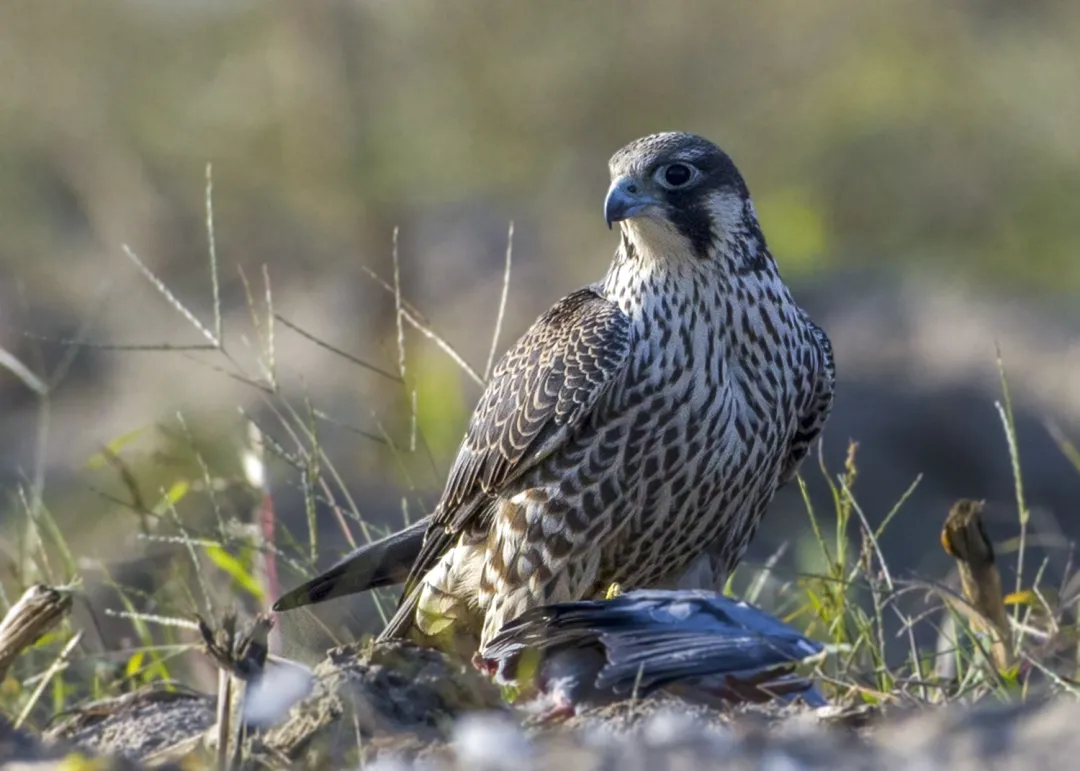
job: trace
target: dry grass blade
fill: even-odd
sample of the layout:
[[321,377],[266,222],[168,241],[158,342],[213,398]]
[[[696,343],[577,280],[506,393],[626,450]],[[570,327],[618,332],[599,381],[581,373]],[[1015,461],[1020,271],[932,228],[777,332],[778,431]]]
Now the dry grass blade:
[[982,520],[983,502],[963,499],[956,502],[950,511],[941,534],[941,541],[945,551],[957,561],[964,598],[979,614],[969,613],[973,628],[988,635],[992,641],[990,652],[996,666],[1002,671],[1010,668],[1015,661],[1012,638],[1003,598],[1001,579],[996,563],[992,544],[987,535]]
[[402,300],[400,280],[399,243],[399,231],[396,226],[393,231],[392,242],[393,286],[395,305],[395,315],[396,339],[398,350],[398,362],[399,376],[402,382],[406,382],[406,358],[404,342],[404,333],[402,323]]
[[1074,468],[1080,471],[1080,450],[1065,434],[1058,424],[1052,421],[1045,421],[1044,425],[1054,441],[1058,448]]
[[14,723],[16,729],[21,727],[37,703],[45,689],[49,684],[56,673],[66,666],[67,660],[71,653],[83,638],[83,631],[79,631],[70,640],[42,677]]
[[403,309],[401,315],[404,320],[409,322],[411,326],[433,342],[442,350],[472,379],[479,385],[484,385],[484,381],[480,374],[475,371],[447,341],[436,333],[430,325],[423,321],[422,317],[416,316]]
[[175,310],[183,316],[209,343],[215,349],[221,349],[221,343],[213,331],[207,328],[172,292],[163,281],[153,273],[130,247],[125,244],[121,246],[124,254],[128,257],[144,276]]
[[205,192],[206,230],[208,242],[207,247],[210,271],[214,320],[214,338],[218,341],[223,340],[223,323],[216,243],[214,220],[213,195],[213,171],[211,163],[207,163],[205,173],[206,181]]
[[[1027,534],[1031,510],[1027,506],[1021,470],[1015,419],[1003,360],[1000,346],[996,346],[998,372],[1002,393],[1002,400],[994,402],[1005,432],[1014,483],[1020,530],[1016,569],[1016,580],[1015,591],[1020,592],[1022,588],[1025,560]],[[1014,620],[1019,620],[1019,605],[1014,616]]]
[[9,610],[0,624],[0,680],[3,680],[12,662],[25,650],[56,626],[69,614],[72,608],[72,596],[69,591],[38,584],[29,588]]
[[[435,332],[428,320],[414,307],[403,298],[398,291],[395,301],[400,302],[400,317],[409,323],[415,329],[429,339],[453,361],[473,380],[479,385],[484,385],[485,381],[464,359],[449,342]],[[385,290],[391,294],[395,294],[394,287],[380,277],[370,269],[362,266],[362,270],[374,281]]]
[[499,305],[495,323],[491,345],[483,376],[485,382],[489,379],[495,359],[505,313],[512,267],[513,240],[514,234],[514,223],[510,221],[507,238],[507,247],[505,255],[505,267]]
[[0,367],[5,368],[22,381],[25,386],[40,396],[45,396],[48,392],[48,386],[16,357],[4,348],[0,346]]
[[[174,628],[192,630],[198,630],[198,623],[182,618],[163,616],[158,614],[142,613],[131,611],[118,611],[107,608],[103,611],[106,616],[113,618],[149,623],[168,628]],[[185,539],[185,543],[190,542]]]

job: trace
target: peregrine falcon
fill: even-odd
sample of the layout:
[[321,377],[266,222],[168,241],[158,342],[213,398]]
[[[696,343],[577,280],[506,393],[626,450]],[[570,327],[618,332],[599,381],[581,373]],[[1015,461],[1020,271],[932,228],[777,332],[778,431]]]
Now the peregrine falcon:
[[[530,710],[543,710],[545,717],[553,717],[635,696],[644,697],[662,688],[680,688],[683,694],[734,702],[763,702],[775,697],[800,697],[813,707],[827,703],[812,681],[794,674],[795,664],[823,654],[825,647],[756,607],[709,591],[637,590],[607,600],[570,602],[532,608],[505,626],[487,645],[480,663],[497,684],[517,686],[520,701]],[[539,658],[527,661],[532,652]]]
[[777,488],[792,479],[831,411],[835,373],[830,341],[791,296],[768,249],[745,182],[728,155],[703,137],[672,131],[637,139],[616,152],[609,162],[611,182],[603,207],[606,224],[619,223],[620,241],[604,279],[566,296],[538,319],[498,362],[472,416],[439,503],[423,522],[367,548],[280,599],[274,608],[281,610],[404,580],[402,599],[379,639],[411,637],[419,642],[476,653],[508,622],[536,606],[600,597],[615,581],[627,589],[686,586],[717,589],[741,558]]

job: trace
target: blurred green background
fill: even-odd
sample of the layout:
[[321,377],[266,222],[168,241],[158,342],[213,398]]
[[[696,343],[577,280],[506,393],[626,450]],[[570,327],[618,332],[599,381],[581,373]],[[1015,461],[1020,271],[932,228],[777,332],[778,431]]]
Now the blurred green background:
[[[836,342],[842,386],[824,450],[835,467],[850,437],[860,441],[867,514],[878,520],[919,472],[926,480],[888,548],[905,567],[941,574],[948,562],[935,543],[948,501],[962,494],[990,499],[1002,539],[1016,535],[1009,461],[993,401],[998,396],[995,343],[1009,366],[1036,519],[1052,532],[1068,530],[1080,481],[1043,426],[1050,418],[1071,432],[1080,420],[1077,293],[1080,289],[1080,4],[1039,0],[764,2],[254,2],[14,0],[0,5],[0,345],[43,375],[65,362],[64,337],[108,345],[189,345],[204,342],[122,254],[125,243],[208,325],[213,317],[204,208],[205,164],[213,163],[216,240],[227,348],[248,374],[257,375],[257,340],[240,271],[264,303],[264,265],[275,311],[325,341],[395,373],[398,365],[392,297],[366,276],[365,266],[390,280],[393,229],[398,226],[402,291],[474,368],[483,371],[499,299],[508,224],[514,221],[514,267],[500,350],[561,295],[602,275],[615,242],[600,216],[610,153],[639,135],[673,128],[703,134],[724,147],[744,172],[781,271]],[[238,406],[265,418],[274,410],[215,353],[79,349],[51,397],[45,430],[38,400],[14,377],[0,369],[0,479],[11,492],[44,467],[46,503],[88,559],[132,558],[134,518],[96,490],[123,490],[110,466],[85,468],[102,443],[157,423],[172,432],[150,429],[124,451],[152,493],[196,472],[175,450],[179,411],[220,474],[234,473]],[[401,455],[349,428],[409,446],[409,393],[277,325],[274,351],[283,392],[304,410],[304,399],[348,426],[323,425],[321,440],[366,519],[384,522],[421,514],[435,499],[479,388],[432,343],[407,330],[407,379],[416,389],[421,451]],[[805,522],[789,490],[754,548],[758,559]],[[302,545],[307,539],[293,468],[277,463],[279,512]],[[346,547],[321,509],[323,565]],[[19,495],[12,492],[0,516],[9,532],[18,527]]]

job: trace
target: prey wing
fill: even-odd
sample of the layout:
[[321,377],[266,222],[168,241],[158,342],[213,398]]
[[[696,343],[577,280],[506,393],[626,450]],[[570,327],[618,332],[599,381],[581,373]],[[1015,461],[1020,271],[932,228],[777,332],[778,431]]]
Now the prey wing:
[[564,603],[531,609],[506,625],[484,650],[485,658],[496,660],[529,648],[544,650],[572,647],[601,646],[607,661],[596,677],[596,687],[626,694],[638,688],[645,692],[662,685],[688,679],[727,674],[744,676],[794,664],[821,651],[823,646],[755,607],[710,592],[645,590],[627,593],[611,600]]

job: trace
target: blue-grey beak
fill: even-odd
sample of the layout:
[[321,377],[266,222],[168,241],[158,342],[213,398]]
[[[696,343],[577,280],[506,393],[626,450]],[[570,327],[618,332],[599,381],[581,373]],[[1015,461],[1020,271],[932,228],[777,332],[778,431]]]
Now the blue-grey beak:
[[658,201],[643,191],[639,182],[630,178],[622,178],[614,181],[610,187],[605,201],[604,210],[605,219],[610,230],[613,223],[631,218],[648,208],[657,205]]

